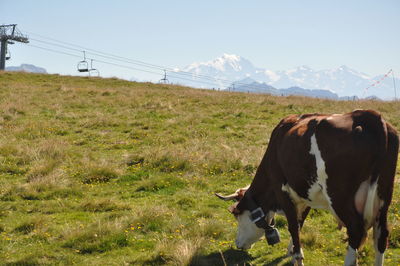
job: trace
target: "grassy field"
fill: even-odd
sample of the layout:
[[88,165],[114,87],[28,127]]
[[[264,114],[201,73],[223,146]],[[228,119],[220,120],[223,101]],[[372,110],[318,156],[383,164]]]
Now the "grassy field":
[[[189,265],[259,264],[274,265],[286,265],[291,259],[284,257],[289,239],[285,219],[277,218],[283,242],[270,248],[263,239],[247,252],[234,249],[236,221],[226,209],[230,204],[214,197],[214,192],[229,193],[250,183],[267,145],[271,131],[281,118],[287,115],[313,112],[340,113],[359,108],[375,109],[400,130],[400,103],[372,101],[343,102],[295,97],[284,97],[199,90],[175,86],[128,82],[116,79],[106,79],[0,72],[0,265],[7,265]],[[339,265],[343,263],[347,244],[345,230],[338,231],[331,215],[322,211],[312,211],[301,233],[306,265]],[[400,186],[398,169],[394,198],[390,210],[389,221],[392,232],[385,265],[400,265]],[[371,265],[375,256],[370,238],[360,252],[360,265]]]

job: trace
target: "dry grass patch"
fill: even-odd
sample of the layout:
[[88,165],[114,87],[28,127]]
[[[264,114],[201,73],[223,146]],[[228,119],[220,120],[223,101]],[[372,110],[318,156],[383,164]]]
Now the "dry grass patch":
[[127,229],[132,229],[132,225],[135,229],[138,225],[141,227],[141,231],[145,233],[154,232],[160,232],[165,231],[165,227],[171,222],[171,218],[176,214],[167,207],[162,205],[154,205],[149,203],[144,206],[139,207],[141,208],[136,207],[133,211],[134,215],[130,221],[131,226]]
[[40,233],[47,231],[47,220],[42,216],[37,216],[32,218],[31,218],[18,224],[13,230],[15,232],[26,234],[28,234],[34,232],[35,234]]
[[202,249],[204,244],[205,244],[205,240],[201,238],[184,239],[173,241],[168,241],[162,240],[157,243],[155,252],[152,259],[146,262],[151,264],[154,263],[159,264],[157,263],[172,265],[191,265],[194,259],[198,256]]
[[56,169],[59,163],[58,161],[52,159],[48,160],[43,160],[39,161],[33,166],[31,168],[27,175],[27,182],[29,183],[42,182],[42,180],[51,181],[49,182],[54,183],[54,181],[63,181],[61,180],[56,180],[58,176],[59,177],[63,175],[59,168],[58,170],[57,168],[58,172],[52,175],[51,175]]
[[93,159],[87,158],[83,158],[79,163],[79,167],[75,169],[68,168],[69,173],[75,178],[80,181],[84,184],[91,184],[106,183],[116,178],[120,175],[120,170],[118,169],[119,165],[113,165],[103,160],[98,162]]
[[106,198],[107,199],[90,199],[80,205],[80,209],[84,211],[93,212],[108,212],[122,210],[128,210],[132,208],[128,205],[128,204],[120,202],[118,202],[114,200]]
[[98,220],[83,229],[82,224],[74,228],[68,228],[63,232],[62,237],[65,240],[62,247],[71,249],[80,254],[101,253],[128,246],[129,242],[125,231],[128,223],[128,217],[123,217],[113,220]]

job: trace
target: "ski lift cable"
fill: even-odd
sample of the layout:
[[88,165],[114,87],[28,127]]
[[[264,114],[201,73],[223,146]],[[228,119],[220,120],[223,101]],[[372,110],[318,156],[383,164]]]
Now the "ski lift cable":
[[[129,63],[142,66],[149,68],[155,68],[158,70],[165,70],[165,68],[161,67],[162,66],[156,67],[150,66],[146,64],[144,64],[133,62],[129,59],[119,59],[113,58],[116,56],[106,56],[98,53],[94,53],[89,51],[85,51],[89,54],[90,54],[108,59]],[[211,77],[209,76],[199,75],[188,72],[183,73],[169,70],[168,72],[177,75],[185,74],[185,76],[197,77],[207,79],[211,81],[220,81],[223,83],[231,84],[233,82],[229,80],[228,80]],[[81,52],[81,50],[79,49],[72,48],[62,45],[52,43],[32,38],[30,39],[36,41],[50,45],[56,46],[67,49]],[[241,85],[241,83],[237,82],[236,83],[236,84]],[[218,85],[217,83],[213,83],[211,84]],[[246,84],[242,83],[244,84],[242,85],[248,85]]]
[[[160,70],[166,70],[171,73],[178,75],[183,75],[188,76],[205,79],[215,82],[230,83],[228,84],[234,83],[230,80],[221,78],[217,78],[201,74],[195,74],[191,72],[183,71],[177,71],[172,68],[158,65],[147,63],[139,60],[135,60],[124,57],[118,56],[108,53],[103,52],[74,44],[58,40],[41,35],[32,32],[26,31],[26,32],[40,37],[46,39],[65,44],[71,46],[81,48],[80,50],[62,45],[56,44],[33,38],[30,39],[33,40],[51,45],[53,45],[76,51],[81,51],[82,48],[89,53],[95,55],[103,57],[109,59],[121,61],[127,63],[135,64],[150,68],[154,68]],[[234,82],[235,84],[240,85],[247,85],[249,84],[238,82]]]
[[[38,34],[28,31],[24,31],[30,34],[32,34],[42,38],[65,44],[71,46],[80,48],[81,51],[83,49],[87,51],[92,51],[97,53],[123,59],[128,59],[123,57],[107,53],[92,49],[79,45],[70,43],[68,42],[61,41],[53,38],[51,38]],[[160,66],[147,63],[137,60],[130,60],[133,61],[147,65],[165,69],[165,67],[162,67]]]
[[[85,47],[51,38],[32,32],[26,31],[26,32],[37,36],[44,39],[51,40],[55,42],[62,43],[70,46],[77,47],[84,49],[88,51],[88,53],[109,59],[124,62],[126,63],[138,65],[149,68],[154,68],[158,70],[166,70],[170,73],[174,73],[176,75],[189,76],[192,78],[191,81],[199,83],[206,83],[199,80],[195,80],[195,78],[206,79],[212,82],[212,84],[219,86],[222,82],[229,85],[233,84],[241,86],[246,86],[246,88],[250,88],[254,87],[249,84],[241,82],[228,80],[229,79],[217,78],[201,74],[195,74],[191,72],[183,71],[178,72],[171,68],[153,64],[147,63],[139,60],[135,60],[103,52]],[[71,48],[64,46],[64,48],[78,50],[78,49]],[[179,77],[169,75],[173,77],[184,79]],[[34,39],[37,41],[44,42],[40,40]],[[365,89],[368,90],[369,86]],[[56,45],[55,43],[50,45]]]
[[[192,82],[208,84],[211,85],[216,86],[220,85],[216,82],[212,82],[215,81],[218,81],[218,79],[212,78],[210,76],[210,80],[211,82],[202,81],[194,80],[196,79],[183,78],[179,76],[176,76],[176,74],[179,74],[179,72],[168,72],[175,74],[175,75],[168,75],[171,77],[188,81],[192,81]],[[81,50],[67,47],[65,46],[54,44],[52,44],[48,42],[40,41],[39,39],[39,42],[41,42],[52,45],[59,46],[62,48],[70,49],[70,50],[82,52]],[[114,60],[116,60],[114,58],[106,56],[100,55],[101,54],[91,53],[89,51],[89,54],[95,55],[109,59]],[[234,81],[227,80],[225,81],[220,81],[223,83],[230,84]],[[121,61],[126,63],[130,63],[129,61],[123,60],[118,60],[116,61]],[[103,61],[96,59],[97,61],[105,63],[104,62],[106,61]],[[236,82],[235,84],[241,84]],[[34,40],[36,39],[32,39],[30,40]],[[81,72],[85,72],[87,71],[83,71]],[[247,85],[249,84],[245,84],[243,85]],[[88,53],[87,51],[84,52]]]
[[[90,58],[88,56],[87,60],[88,59],[102,63],[119,67],[132,70],[143,72],[156,75],[158,76],[163,74],[161,73],[137,68],[114,63],[102,60]],[[43,47],[31,44],[25,44],[28,46],[55,53],[66,55],[77,58],[82,58],[82,57],[78,55],[65,52],[45,47]],[[169,77],[177,78],[177,79],[194,82],[194,83],[198,83],[210,85],[217,87],[220,85],[217,83],[209,82],[200,80],[196,80],[179,76],[171,75],[170,73]],[[246,88],[250,89],[257,88],[248,84],[245,84]],[[229,82],[233,83],[233,80]]]
[[[25,45],[29,46],[47,51],[66,55],[71,56],[77,58],[82,58],[82,57],[78,55],[65,52],[49,48],[39,46],[31,44],[27,44]],[[144,72],[153,74],[160,75],[160,73],[158,72],[149,71],[141,69],[125,66],[113,63],[100,60],[91,58],[86,58],[88,59],[92,59],[95,61],[107,64],[123,67]]]
[[[87,59],[106,64],[118,67],[147,73],[156,75],[159,76],[163,73],[151,71],[123,65],[106,61],[87,57]],[[66,55],[77,58],[83,58],[79,55],[73,54],[62,51],[57,50],[45,47],[43,47],[31,44],[25,44],[28,46],[50,52]],[[175,76],[170,74],[169,77],[177,78],[177,79],[194,82],[194,83],[198,83],[210,85],[211,85],[218,88],[219,84],[200,80],[196,80],[179,76]],[[247,84],[245,84],[247,89],[258,88]],[[230,82],[233,83],[233,81]]]
[[77,58],[81,58],[81,56],[74,54],[69,53],[57,50],[49,48],[42,47],[28,43],[30,44],[25,44],[25,45],[36,48],[44,50],[49,51],[56,53],[62,54],[70,56]]
[[[74,51],[78,51],[81,52],[84,48],[86,52],[86,53],[98,56],[109,59],[126,62],[126,63],[130,63],[130,61],[128,60],[122,60],[116,59],[110,56],[106,56],[99,53],[96,53],[90,52],[91,49],[83,47],[81,47],[81,49],[72,48],[64,45],[61,45],[45,41],[32,38],[31,39],[31,40],[39,42],[50,45],[56,46]],[[150,66],[143,64],[142,66],[150,67]],[[151,68],[155,68],[153,67],[151,67]],[[161,69],[161,68],[162,67],[158,68]],[[139,65],[141,65],[140,63]]]
[[[97,62],[115,66],[127,69],[144,72],[160,76],[162,74],[159,72],[150,71],[142,69],[132,67],[114,63],[96,59],[90,58],[86,58],[88,59],[92,59]],[[53,49],[39,46],[31,44],[27,44],[25,45],[43,50],[55,53],[66,55],[77,58],[81,58],[81,56],[74,54],[69,53]],[[180,77],[174,76],[170,76],[176,78],[190,81],[199,83],[203,83],[211,85],[217,85],[216,83],[212,83],[203,81],[196,81],[191,79],[187,79]]]

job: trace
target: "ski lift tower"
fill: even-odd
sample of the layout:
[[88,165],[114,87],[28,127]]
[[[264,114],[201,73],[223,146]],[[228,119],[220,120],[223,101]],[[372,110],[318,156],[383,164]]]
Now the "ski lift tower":
[[0,57],[0,70],[4,70],[5,68],[6,55],[7,49],[7,45],[10,44],[14,44],[13,40],[14,41],[24,43],[29,43],[28,36],[22,34],[16,27],[17,24],[10,24],[8,25],[0,25],[0,40],[1,44]]
[[169,80],[167,78],[167,73],[165,69],[164,71],[164,77],[163,78],[159,80],[159,84],[160,83],[168,84],[169,82]]

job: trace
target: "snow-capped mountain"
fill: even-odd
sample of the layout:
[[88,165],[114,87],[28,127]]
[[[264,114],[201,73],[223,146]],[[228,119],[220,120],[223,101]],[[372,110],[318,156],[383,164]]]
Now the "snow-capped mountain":
[[[325,70],[315,70],[305,65],[289,70],[275,71],[268,69],[256,67],[248,60],[240,56],[236,55],[223,54],[222,56],[213,60],[202,63],[194,63],[172,74],[177,77],[186,77],[189,81],[171,78],[172,82],[196,87],[211,88],[215,87],[226,88],[232,84],[232,81],[236,81],[246,82],[242,80],[248,78],[259,83],[264,83],[278,89],[294,87],[300,87],[309,90],[326,90],[336,94],[340,97],[357,95],[356,96],[363,98],[373,95],[383,99],[392,99],[394,95],[393,79],[390,76],[374,86],[367,88],[376,81],[380,80],[384,76],[378,76],[374,77],[355,70],[343,65],[337,68]],[[396,84],[400,84],[400,80],[396,78]]]
[[30,64],[22,64],[19,66],[12,66],[6,67],[5,71],[19,71],[35,73],[43,73],[43,74],[47,73],[46,69]]
[[243,75],[250,75],[256,71],[256,70],[252,63],[248,60],[236,55],[223,54],[223,56],[215,59],[211,61],[203,63],[194,63],[185,68],[185,71],[192,72],[196,74],[201,74],[218,75],[223,73],[224,76],[228,76],[232,77],[233,76],[240,77]]
[[178,69],[172,74],[176,77],[184,77],[191,80],[183,80],[176,78],[169,79],[173,82],[195,87],[208,88],[218,87],[223,89],[229,86],[232,81],[240,80],[246,77],[253,77],[255,72],[257,74],[258,69],[254,67],[252,63],[248,60],[236,55],[223,54],[222,56],[211,61],[199,63],[194,63],[182,69]]

